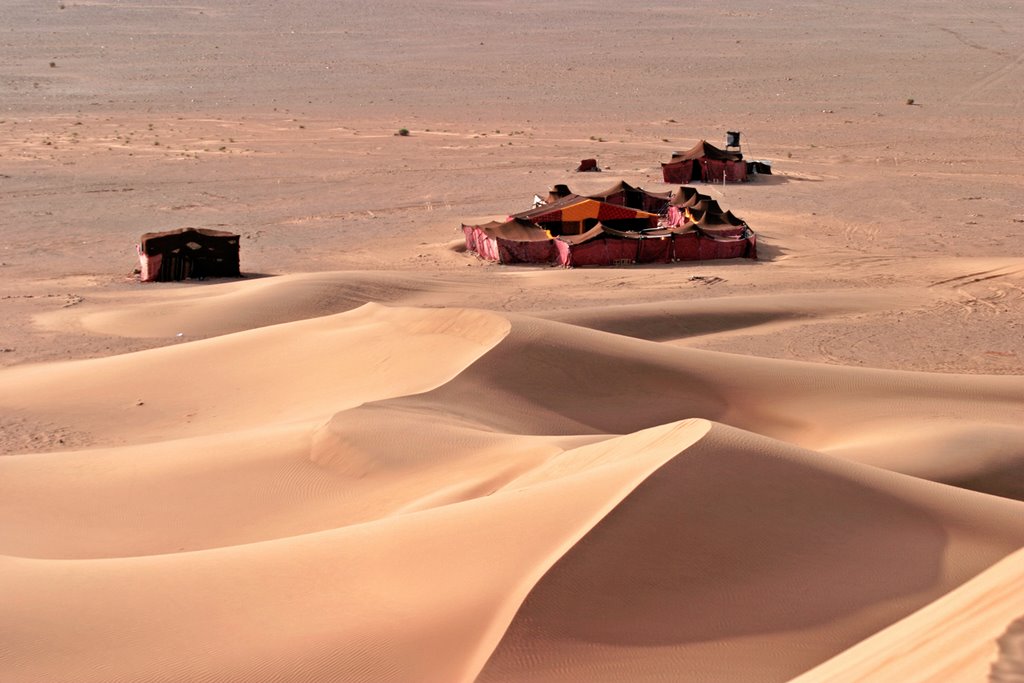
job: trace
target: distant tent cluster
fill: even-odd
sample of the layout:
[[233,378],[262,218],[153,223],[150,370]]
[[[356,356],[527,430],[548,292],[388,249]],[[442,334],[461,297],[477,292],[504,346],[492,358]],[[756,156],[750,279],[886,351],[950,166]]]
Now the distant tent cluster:
[[202,279],[208,277],[240,277],[239,249],[240,245],[240,235],[211,229],[185,228],[162,232],[143,233],[137,248],[140,261],[140,280],[144,282],[151,281],[172,281],[188,279]]
[[706,140],[701,140],[684,152],[674,152],[671,161],[662,165],[662,177],[668,182],[675,184],[684,184],[688,182],[736,182],[747,179],[753,174],[771,174],[771,165],[760,161],[744,161],[742,153],[738,149],[739,133],[731,133],[736,136],[737,151],[722,150]]
[[756,258],[756,236],[746,223],[694,188],[682,186],[676,192],[655,193],[621,182],[602,192],[587,196],[574,194],[564,185],[555,185],[546,199],[534,198],[539,206],[511,216],[504,222],[497,221],[481,225],[463,225],[467,250],[486,260],[503,264],[524,263],[560,265],[566,267],[655,263],[732,258]]

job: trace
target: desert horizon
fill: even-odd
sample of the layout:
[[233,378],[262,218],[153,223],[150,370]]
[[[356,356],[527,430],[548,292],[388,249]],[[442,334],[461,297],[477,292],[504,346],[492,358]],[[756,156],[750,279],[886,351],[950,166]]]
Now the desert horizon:
[[[266,3],[10,2],[0,49],[0,238],[0,679],[14,683],[145,681],[1012,681],[1020,678],[1024,583],[1024,260],[1023,30],[1016,2],[829,5],[815,2],[616,5],[609,2]],[[722,147],[726,131],[741,131],[743,156],[771,163],[772,173],[744,183],[695,183],[756,232],[758,258],[585,268],[490,264],[467,251],[461,225],[506,219],[558,183],[590,195],[621,181],[667,193],[660,164],[703,139]],[[189,226],[239,234],[242,278],[139,283],[136,247],[142,234]],[[587,157],[598,160],[600,174],[573,171]]]

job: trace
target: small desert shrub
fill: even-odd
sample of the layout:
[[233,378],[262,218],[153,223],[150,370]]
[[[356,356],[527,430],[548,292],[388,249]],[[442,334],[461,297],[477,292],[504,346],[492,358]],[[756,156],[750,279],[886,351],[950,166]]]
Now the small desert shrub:
[[397,134],[400,136],[408,136],[410,135],[410,131],[406,128],[400,128]]
[[915,103],[915,99],[913,98],[907,98],[906,103],[906,105],[914,105]]

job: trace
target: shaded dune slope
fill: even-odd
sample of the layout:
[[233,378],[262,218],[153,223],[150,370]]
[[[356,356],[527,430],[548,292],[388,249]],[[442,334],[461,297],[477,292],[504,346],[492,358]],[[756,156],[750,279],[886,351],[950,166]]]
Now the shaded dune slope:
[[1024,550],[1019,550],[965,584],[911,615],[854,646],[793,680],[792,683],[850,683],[868,680],[883,683],[937,683],[958,680],[1005,682],[1019,681],[1022,672],[1021,641],[1022,619],[1018,618],[1024,611]]
[[938,597],[1019,547],[1024,537],[1023,505],[827,458],[719,424],[698,443],[657,470],[552,567],[530,593],[482,673],[482,681],[631,680],[677,680],[682,670],[693,680],[785,681]]
[[676,340],[739,330],[749,333],[764,328],[776,329],[781,325],[803,321],[828,319],[840,314],[884,310],[899,305],[906,306],[910,301],[921,298],[919,293],[906,291],[894,292],[861,292],[835,291],[810,294],[802,293],[767,296],[735,296],[610,306],[585,307],[538,313],[536,317],[653,341]]

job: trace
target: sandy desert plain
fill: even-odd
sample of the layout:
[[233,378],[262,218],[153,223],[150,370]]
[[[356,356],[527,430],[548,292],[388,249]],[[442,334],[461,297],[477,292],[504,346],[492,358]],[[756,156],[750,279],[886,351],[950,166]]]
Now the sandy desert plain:
[[[3,1],[0,22],[0,681],[6,683],[344,681],[1022,681],[1024,668],[1024,7],[1016,0],[827,3],[758,1],[617,3],[604,0],[309,2]],[[620,179],[662,192],[659,163],[702,138],[721,145],[726,130],[742,130],[745,154],[772,162],[775,174],[744,185],[702,186],[758,232],[761,259],[599,269],[494,266],[464,253],[459,225],[519,211],[555,182],[594,192]],[[140,284],[131,276],[140,233],[191,225],[241,233],[243,280]],[[597,157],[603,174],[571,173],[582,157]]]

